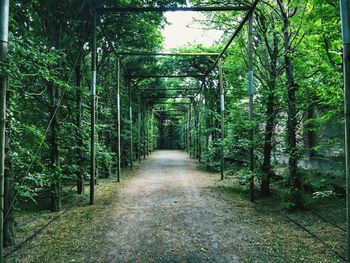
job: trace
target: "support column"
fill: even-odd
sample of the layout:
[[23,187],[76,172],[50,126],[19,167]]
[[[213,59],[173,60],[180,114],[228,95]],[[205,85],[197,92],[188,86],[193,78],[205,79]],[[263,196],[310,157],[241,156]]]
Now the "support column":
[[149,152],[149,109],[147,104],[146,111],[146,148],[145,146],[146,155],[148,158]]
[[221,114],[221,135],[220,154],[220,164],[221,180],[225,179],[224,178],[224,144],[223,146],[224,138],[225,134],[224,133],[225,128],[224,123],[224,109],[225,111],[224,102],[224,95],[223,78],[222,61],[220,60],[218,64],[219,68],[219,82],[220,94]]
[[192,99],[191,102],[189,106],[189,120],[188,124],[189,130],[188,128],[189,138],[189,154],[191,159],[192,157],[192,137],[191,133],[192,129]]
[[141,109],[142,111],[141,98],[139,93],[139,98],[138,102],[139,104],[138,121],[138,159],[140,165],[141,162]]
[[[4,181],[5,159],[5,137],[6,115],[6,92],[8,84],[8,79],[6,74],[0,76],[0,262],[3,262],[3,247],[4,243],[3,236],[4,230],[3,226],[4,220]],[[7,63],[8,57],[8,32],[9,10],[9,0],[1,0],[0,3],[0,63]]]
[[129,112],[130,130],[130,169],[133,170],[133,160],[134,156],[133,151],[133,117],[132,100],[132,88],[130,84],[129,89]]
[[196,135],[197,130],[196,121],[196,107],[194,101],[193,104],[193,119],[192,123],[193,127],[193,158],[196,159],[196,144],[197,146]]
[[[249,19],[248,26],[248,67],[249,73],[248,71],[249,99],[249,121],[251,122],[253,119],[253,102],[254,96],[253,67],[253,34],[252,30],[253,24],[253,15],[251,15]],[[250,146],[249,149],[249,168],[253,175],[254,167],[254,147],[253,143],[254,137],[254,130],[252,127],[249,133]],[[251,175],[250,184],[250,202],[254,202],[255,197],[254,196],[254,177],[255,176]]]
[[[204,120],[205,126],[205,153],[207,153],[209,149],[209,134],[208,129],[209,125],[208,120],[209,119],[208,116],[208,98],[207,93],[208,91],[206,86],[204,82],[203,86],[204,88],[204,102],[205,110],[204,114],[205,122]],[[206,164],[206,169],[209,170],[209,166],[207,161]]]
[[121,121],[120,102],[120,60],[118,57],[117,62],[117,153],[118,157],[117,162],[117,181],[120,182],[121,168],[121,130],[120,132],[121,125]]
[[186,116],[184,123],[184,149],[187,153],[187,118]]
[[197,142],[198,154],[198,161],[201,162],[201,152],[202,154],[201,145],[201,112],[199,112],[198,115],[198,138]]
[[145,105],[143,102],[142,109],[142,137],[143,145],[142,150],[144,159],[146,159],[146,130],[145,125],[146,127],[145,122]]
[[95,139],[95,135],[96,113],[96,86],[97,64],[97,50],[96,37],[97,17],[95,12],[93,13],[92,30],[92,49],[91,78],[91,122],[90,145],[90,151],[91,149],[90,156],[90,205],[94,205],[94,190],[96,170],[96,158]]
[[188,154],[188,108],[186,112],[185,123],[186,138],[185,143],[185,150]]
[[154,109],[152,109],[151,114],[151,153],[155,150],[156,146],[155,148],[155,142],[154,138],[155,140],[154,131]]
[[[97,95],[95,98],[95,122],[97,126],[98,124],[98,108],[99,98]],[[94,184],[97,185],[98,185],[99,177],[99,169],[98,162],[95,166],[95,175]],[[95,131],[95,145],[98,145],[99,142],[98,131],[99,130]]]
[[345,141],[346,175],[346,186],[347,206],[346,204],[347,212],[347,262],[350,263],[350,199],[350,0],[340,0],[341,11],[342,27],[343,49],[343,63],[344,85],[345,123]]
[[148,115],[147,122],[147,137],[148,139],[147,150],[149,156],[151,153],[151,142],[152,144],[151,135],[151,123],[150,125],[151,116],[149,107],[148,106],[147,113],[147,117]]

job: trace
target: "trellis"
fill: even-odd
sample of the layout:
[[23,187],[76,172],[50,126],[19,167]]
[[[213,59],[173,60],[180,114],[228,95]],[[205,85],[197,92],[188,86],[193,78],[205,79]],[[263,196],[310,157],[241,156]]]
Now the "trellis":
[[[96,94],[96,66],[95,68],[97,54],[96,39],[97,21],[97,17],[103,15],[110,15],[120,13],[170,12],[183,11],[201,12],[246,11],[245,15],[224,48],[220,53],[174,53],[130,52],[119,51],[114,47],[113,42],[103,30],[102,31],[112,49],[112,51],[117,58],[117,73],[118,77],[117,90],[118,134],[117,161],[118,165],[117,172],[117,179],[120,180],[121,168],[120,131],[120,83],[121,65],[122,65],[128,79],[169,78],[193,78],[202,80],[202,86],[198,89],[191,96],[187,96],[190,100],[188,111],[186,135],[186,141],[191,148],[191,142],[190,133],[192,128],[190,124],[192,117],[193,97],[197,96],[202,92],[206,77],[217,67],[219,68],[219,79],[221,114],[221,140],[224,141],[224,94],[222,64],[222,58],[231,44],[248,21],[249,30],[248,39],[250,49],[252,49],[252,40],[253,14],[259,0],[255,0],[250,6],[246,6],[240,5],[236,6],[198,7],[117,7],[95,8],[91,5],[93,17],[92,29],[93,33],[92,62],[92,71],[91,115],[95,115],[95,107],[94,102]],[[188,57],[200,57],[207,56],[216,58],[213,63],[204,74],[151,74],[137,75],[129,74],[125,66],[123,66],[122,57],[126,56],[165,56]],[[95,144],[93,135],[94,131],[95,121],[92,116],[91,123],[91,154],[90,177],[90,204],[94,203],[93,193],[94,189],[96,171],[95,158]],[[248,80],[249,84],[250,110],[249,118],[252,118],[253,104],[253,67],[252,52],[250,50],[248,60],[249,67]],[[141,119],[144,113],[144,107],[139,103],[140,109],[138,115],[138,158],[140,163],[141,155],[140,150],[141,140]],[[220,151],[220,171],[222,181],[224,178],[224,153],[223,144],[221,144]],[[143,96],[139,95],[139,102],[143,99],[176,99],[176,96],[161,96]],[[251,162],[250,166],[253,170],[253,132],[251,132],[251,137],[250,158]],[[129,120],[131,121],[130,129],[131,134],[133,129],[132,122],[133,110],[129,102],[130,114]],[[130,147],[131,155],[130,162],[132,165],[133,159],[133,142],[131,137]],[[148,145],[148,138],[149,128],[147,125],[146,145],[147,149],[143,152],[149,153]],[[253,191],[253,177],[251,183],[251,200],[254,200]],[[137,87],[140,95],[141,89]],[[197,156],[194,152],[193,157]],[[128,95],[131,96],[131,91]]]
[[[188,91],[194,91],[193,96],[196,96],[202,92],[205,79],[217,66],[219,69],[219,82],[221,113],[221,139],[224,139],[224,97],[223,80],[221,60],[225,52],[242,29],[244,25],[248,22],[248,62],[249,102],[249,119],[253,119],[253,99],[254,93],[252,53],[252,20],[253,13],[259,0],[255,0],[250,6],[198,7],[142,7],[144,8],[130,7],[126,8],[116,7],[101,8],[95,9],[91,5],[92,15],[92,51],[91,74],[91,135],[90,180],[90,204],[94,204],[94,187],[96,172],[95,125],[96,121],[95,117],[96,103],[97,47],[96,39],[97,21],[98,15],[108,15],[120,13],[166,12],[184,11],[207,12],[247,11],[241,22],[224,48],[221,53],[153,53],[131,52],[117,52],[113,47],[113,51],[117,58],[117,89],[118,133],[118,167],[117,171],[118,181],[120,180],[121,168],[120,158],[121,154],[120,143],[120,79],[123,56],[213,56],[216,58],[214,62],[205,74],[191,75],[127,75],[130,79],[141,78],[182,78],[193,77],[202,80],[202,86],[198,89],[185,89]],[[350,15],[350,0],[340,0],[341,4],[341,8],[344,52],[343,51],[344,73],[345,117],[346,175],[348,234],[347,250],[350,254],[350,226],[349,222],[350,216],[350,127]],[[8,82],[7,75],[0,75],[0,82],[0,197],[0,262],[3,262],[3,233],[4,201],[4,181],[5,137],[6,93]],[[1,63],[7,63],[8,33],[9,9],[9,0],[0,0],[0,59]],[[191,109],[193,105],[193,98],[188,102],[158,102],[158,104],[177,104],[188,105],[187,116],[186,142],[190,142],[189,133],[191,117]],[[138,143],[140,146],[141,140],[140,123],[143,109],[139,109],[138,116]],[[249,167],[253,171],[253,144],[251,143],[249,154]],[[223,147],[222,145],[220,150],[221,160],[221,179],[223,179],[224,165]],[[133,111],[130,100],[130,129],[132,132],[133,126]],[[255,199],[254,198],[252,189],[253,185],[253,179],[251,182],[251,200]],[[140,147],[138,147],[138,158],[141,159]],[[250,138],[252,142],[253,130],[251,130]],[[133,151],[131,140],[131,154]],[[129,92],[129,99],[131,98],[131,92]],[[348,253],[348,263],[350,257]],[[138,89],[141,91],[146,89]]]

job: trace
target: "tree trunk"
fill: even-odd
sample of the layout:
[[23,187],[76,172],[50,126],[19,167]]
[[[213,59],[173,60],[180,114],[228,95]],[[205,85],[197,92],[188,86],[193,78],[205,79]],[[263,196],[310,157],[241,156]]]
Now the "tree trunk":
[[[274,29],[273,34],[273,49],[270,54],[270,63],[269,78],[268,95],[266,107],[266,122],[264,142],[263,153],[264,153],[263,162],[262,168],[263,174],[261,185],[261,192],[263,196],[270,196],[270,181],[272,172],[271,171],[271,163],[272,145],[272,141],[273,133],[275,125],[274,123],[276,118],[275,105],[275,95],[277,72],[277,63],[279,51],[278,35]],[[275,29],[274,23],[271,28]]]
[[264,153],[262,169],[263,171],[263,176],[261,184],[261,192],[263,196],[267,196],[270,195],[270,188],[271,168],[271,164],[272,142],[272,137],[273,133],[275,116],[274,107],[274,96],[272,92],[270,92],[268,96],[267,105],[267,117],[265,131],[264,144],[263,153]]
[[77,193],[81,195],[84,191],[83,164],[83,147],[82,124],[82,117],[83,111],[82,102],[81,79],[82,78],[81,71],[81,56],[77,65],[75,69],[76,79],[76,104],[77,108],[76,123],[77,128],[76,132],[76,138],[77,144],[76,153],[78,166],[79,168],[77,172]]
[[291,201],[296,208],[302,208],[301,183],[297,167],[298,160],[297,141],[296,136],[297,120],[296,116],[297,112],[296,107],[296,94],[297,88],[294,77],[293,60],[291,56],[291,40],[290,23],[289,18],[287,14],[284,10],[282,10],[284,47],[285,51],[284,57],[288,94],[287,92],[288,108],[287,132],[288,142],[289,164],[290,189]]
[[14,198],[15,192],[14,187],[14,183],[13,164],[10,152],[11,152],[11,117],[9,117],[6,127],[7,132],[6,135],[6,149],[5,170],[4,193],[4,220],[3,231],[4,247],[12,246],[15,244],[14,225],[15,221],[14,210]]
[[51,178],[51,211],[56,212],[60,211],[61,203],[61,190],[60,173],[58,169],[58,154],[57,133],[57,129],[58,125],[56,112],[58,93],[58,89],[51,83],[49,84],[50,100],[50,121],[51,119],[50,128],[51,133],[50,136],[50,162],[51,170],[53,178]]

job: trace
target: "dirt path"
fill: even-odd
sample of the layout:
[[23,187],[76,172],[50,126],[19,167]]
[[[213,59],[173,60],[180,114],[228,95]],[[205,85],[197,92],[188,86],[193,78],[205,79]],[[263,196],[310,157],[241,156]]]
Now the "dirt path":
[[105,259],[110,262],[237,262],[248,261],[248,256],[243,253],[242,246],[246,247],[256,236],[249,227],[236,220],[235,211],[232,211],[232,207],[207,194],[207,187],[210,183],[210,179],[196,170],[194,163],[185,153],[178,151],[158,151],[142,165],[142,169],[127,185],[122,191],[121,197],[110,225],[107,237],[113,248]]
[[[248,201],[246,194],[233,176],[227,176],[224,181],[219,181],[219,174],[202,172],[198,168],[197,161],[189,159],[187,154],[179,151],[157,151],[132,172],[123,170],[121,184],[112,178],[103,180],[96,190],[96,202],[94,206],[87,205],[88,195],[78,196],[80,201],[72,206],[70,210],[49,226],[39,235],[17,252],[7,258],[5,262],[51,262],[55,263],[78,262],[88,263],[151,262],[243,262],[274,263],[286,262],[290,263],[311,262],[333,263],[343,261],[321,243],[281,215],[277,206],[273,204],[264,205],[261,200],[254,204]],[[312,216],[300,212],[289,215],[322,237],[339,252],[345,255],[342,245],[346,236]],[[45,218],[33,226],[21,227],[23,239],[48,222]],[[56,216],[49,212],[46,216]],[[70,207],[66,204],[65,209]]]

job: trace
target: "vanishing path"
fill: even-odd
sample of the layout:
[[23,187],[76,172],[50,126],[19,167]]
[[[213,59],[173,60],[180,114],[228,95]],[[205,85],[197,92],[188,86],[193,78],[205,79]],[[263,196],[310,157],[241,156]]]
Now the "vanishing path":
[[180,151],[156,151],[150,159],[143,162],[142,167],[122,191],[121,195],[108,227],[107,240],[113,248],[105,258],[110,262],[246,262],[245,251],[249,250],[246,244],[256,236],[251,229],[242,222],[238,222],[232,207],[210,194],[209,186],[212,181],[208,175],[197,170],[195,161],[189,159],[187,155]]

